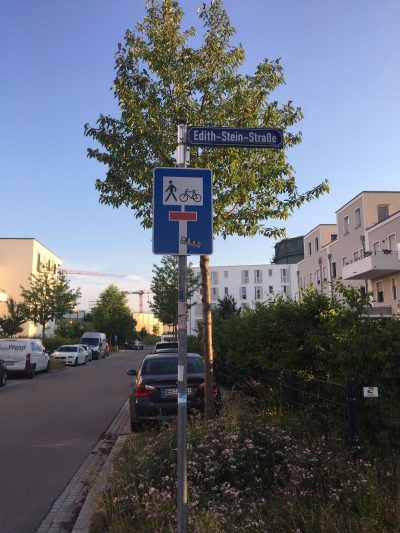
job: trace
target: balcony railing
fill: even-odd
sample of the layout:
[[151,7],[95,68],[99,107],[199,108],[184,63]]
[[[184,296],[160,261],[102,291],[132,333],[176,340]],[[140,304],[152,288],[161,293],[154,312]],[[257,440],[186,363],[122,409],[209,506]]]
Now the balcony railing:
[[361,253],[359,257],[348,261],[343,265],[342,274],[343,279],[352,280],[362,280],[375,279],[381,277],[400,271],[400,253],[389,249],[385,249],[380,251],[366,251]]

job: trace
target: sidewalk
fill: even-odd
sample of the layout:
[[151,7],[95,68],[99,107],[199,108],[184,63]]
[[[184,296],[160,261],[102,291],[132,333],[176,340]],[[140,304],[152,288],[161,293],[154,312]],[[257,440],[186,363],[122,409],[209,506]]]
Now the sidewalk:
[[63,492],[57,499],[39,527],[36,533],[88,533],[90,526],[91,518],[95,510],[96,497],[112,468],[112,462],[121,449],[130,431],[129,400],[127,400],[105,433],[103,439],[97,443],[87,458],[73,477]]

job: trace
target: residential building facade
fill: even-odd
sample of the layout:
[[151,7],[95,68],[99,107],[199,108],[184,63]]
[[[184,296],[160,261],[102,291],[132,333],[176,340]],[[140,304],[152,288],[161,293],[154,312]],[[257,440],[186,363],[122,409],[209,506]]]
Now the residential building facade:
[[306,235],[304,239],[305,259],[298,263],[298,282],[300,291],[310,284],[327,294],[332,294],[332,282],[340,278],[346,285],[358,286],[374,295],[372,302],[373,312],[380,316],[390,316],[398,311],[398,288],[400,281],[399,241],[400,237],[400,192],[363,191],[336,212],[337,224],[319,225]]
[[[246,308],[254,308],[257,302],[265,302],[279,294],[289,298],[295,298],[297,293],[297,280],[296,276],[297,264],[260,264],[254,265],[220,266],[210,267],[211,306],[216,307],[218,300],[231,295],[236,301],[238,307]],[[192,306],[189,311],[188,320],[188,331],[189,335],[195,335],[201,325],[203,308],[201,301],[201,294],[198,290],[192,298]],[[200,269],[196,266],[193,270],[200,276]]]
[[[20,302],[21,285],[26,288],[29,288],[29,279],[31,274],[37,274],[42,265],[47,265],[56,272],[58,267],[62,264],[61,258],[52,252],[45,246],[34,238],[0,238],[0,315],[7,314],[7,307],[6,302],[11,296],[16,302]],[[41,331],[33,323],[27,322],[24,326],[21,336],[34,337]],[[49,328],[53,328],[52,324]]]

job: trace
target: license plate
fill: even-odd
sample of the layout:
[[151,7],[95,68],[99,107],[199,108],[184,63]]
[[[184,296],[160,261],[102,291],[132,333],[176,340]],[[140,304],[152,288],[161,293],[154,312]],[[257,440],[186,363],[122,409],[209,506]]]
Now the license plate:
[[[168,388],[162,390],[162,395],[166,397],[177,396],[178,392],[178,389],[176,388]],[[191,394],[192,393],[192,389],[193,388],[189,387],[187,389],[187,394]]]

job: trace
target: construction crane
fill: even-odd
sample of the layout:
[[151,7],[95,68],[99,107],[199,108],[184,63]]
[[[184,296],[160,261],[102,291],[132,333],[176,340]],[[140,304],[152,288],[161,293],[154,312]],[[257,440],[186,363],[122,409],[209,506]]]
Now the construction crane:
[[152,292],[144,290],[139,290],[137,291],[123,291],[124,294],[138,294],[139,296],[139,312],[142,313],[144,312],[144,305],[143,298],[144,294],[149,294]]
[[57,268],[60,274],[81,275],[95,276],[112,277],[124,278],[127,276],[125,275],[118,274],[112,273],[103,273],[99,272],[85,271],[73,269],[69,269],[61,267]]

